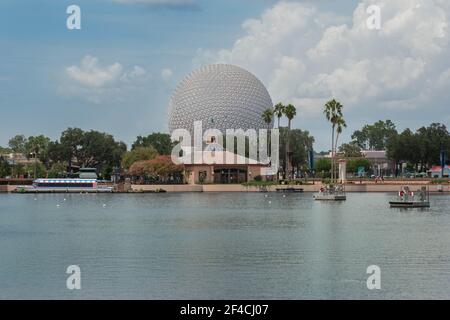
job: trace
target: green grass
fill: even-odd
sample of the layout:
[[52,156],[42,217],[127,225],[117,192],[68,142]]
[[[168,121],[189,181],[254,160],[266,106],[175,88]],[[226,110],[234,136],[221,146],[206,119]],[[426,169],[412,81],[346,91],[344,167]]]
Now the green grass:
[[436,179],[436,178],[431,180],[431,184],[449,184],[450,182],[450,180],[448,178],[444,178]]

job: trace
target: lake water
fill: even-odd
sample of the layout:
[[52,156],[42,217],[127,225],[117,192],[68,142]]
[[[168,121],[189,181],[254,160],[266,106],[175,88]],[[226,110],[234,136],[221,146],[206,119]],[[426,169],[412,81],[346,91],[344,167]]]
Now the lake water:
[[[393,195],[378,193],[348,194],[348,201],[340,203],[314,202],[311,194],[290,194],[238,193],[174,193],[172,194],[38,195],[0,194],[0,298],[48,298],[79,299],[83,298],[204,299],[381,299],[450,298],[450,195],[435,195],[431,197],[432,209],[390,209],[387,203]],[[81,269],[81,290],[67,290],[65,269],[70,265],[78,265]],[[378,265],[381,269],[381,290],[367,290],[368,265]]]

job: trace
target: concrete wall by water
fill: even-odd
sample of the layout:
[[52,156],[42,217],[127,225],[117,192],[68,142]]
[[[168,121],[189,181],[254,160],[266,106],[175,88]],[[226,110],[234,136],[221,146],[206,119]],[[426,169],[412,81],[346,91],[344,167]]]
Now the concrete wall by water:
[[17,187],[18,186],[8,185],[0,185],[0,193],[3,192],[3,193],[15,191]]
[[[142,191],[146,192],[155,191],[162,188],[168,192],[258,192],[262,190],[258,187],[247,187],[242,185],[234,184],[225,185],[223,184],[207,184],[203,185],[132,185],[132,190],[137,192]],[[348,192],[397,192],[400,190],[401,184],[347,184],[344,189]],[[293,186],[296,188],[303,188],[305,192],[318,192],[323,185],[321,184],[315,184],[313,185],[303,185]],[[436,192],[440,189],[439,185],[427,185],[431,193],[432,192]],[[277,188],[286,188],[285,184],[278,186],[271,186],[266,189],[269,192],[273,192]],[[403,185],[410,185],[411,190],[415,191],[419,189],[421,185],[403,183]],[[443,192],[450,192],[450,185],[445,185],[441,187]]]
[[[207,185],[132,185],[130,190],[137,192],[147,192],[156,191],[159,189],[163,189],[169,192],[258,192],[262,190],[258,187],[248,187],[241,185],[205,184]],[[347,192],[398,192],[402,185],[408,185],[414,191],[418,190],[423,185],[403,182],[403,184],[385,184],[347,184],[345,188]],[[445,185],[429,184],[427,186],[431,192],[438,192],[441,188],[443,192],[450,192],[450,185]],[[315,184],[313,185],[303,185],[293,186],[296,188],[303,188],[305,192],[318,192],[322,185],[323,184]],[[0,185],[0,192],[11,192],[15,190],[17,186],[4,185]],[[265,188],[269,192],[273,192],[277,188],[283,188],[287,186],[272,186]]]

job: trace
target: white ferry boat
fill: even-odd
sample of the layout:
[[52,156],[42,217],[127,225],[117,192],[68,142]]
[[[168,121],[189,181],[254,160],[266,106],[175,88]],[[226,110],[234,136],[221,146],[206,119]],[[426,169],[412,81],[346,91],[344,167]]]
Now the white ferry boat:
[[112,192],[114,187],[104,186],[99,186],[96,179],[35,179],[32,186],[22,186],[17,188],[17,192],[30,193],[75,193],[86,192],[90,193],[103,192]]

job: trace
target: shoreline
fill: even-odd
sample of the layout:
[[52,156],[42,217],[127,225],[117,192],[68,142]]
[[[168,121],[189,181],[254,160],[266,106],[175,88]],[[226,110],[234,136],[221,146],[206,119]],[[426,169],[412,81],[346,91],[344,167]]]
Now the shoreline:
[[[196,192],[216,193],[219,192],[258,192],[277,193],[276,189],[290,188],[301,189],[306,193],[316,193],[324,186],[321,182],[316,184],[292,185],[249,186],[239,185],[212,184],[196,185],[131,185],[130,192],[107,192],[113,194],[123,194],[158,193],[167,193]],[[402,181],[394,183],[383,183],[375,184],[371,183],[355,184],[345,184],[345,192],[350,193],[381,192],[390,192],[395,193],[399,191],[401,186],[410,186],[413,192],[417,190],[422,186],[426,186],[431,193],[450,193],[450,184],[434,184],[420,183],[409,181]],[[17,186],[9,185],[0,185],[0,193],[15,193]],[[49,193],[69,193],[65,191],[57,192],[46,192]],[[41,192],[28,192],[34,194]],[[100,192],[90,192],[93,193],[102,193]],[[75,194],[80,192],[71,192]]]
[[[276,192],[277,187],[283,189],[283,188],[292,187],[298,189],[302,189],[306,193],[317,193],[324,184],[304,185],[273,185],[262,188],[258,186],[228,185],[212,184],[210,185],[132,185],[131,187],[134,192],[150,192],[155,191],[158,189],[163,189],[168,192]],[[425,185],[429,188],[430,193],[450,193],[450,185],[440,185],[406,183],[406,180],[405,183],[387,184],[345,184],[345,191],[349,193],[374,192],[398,192],[401,186],[406,185],[410,186],[413,191]],[[443,191],[439,191],[441,187]]]

